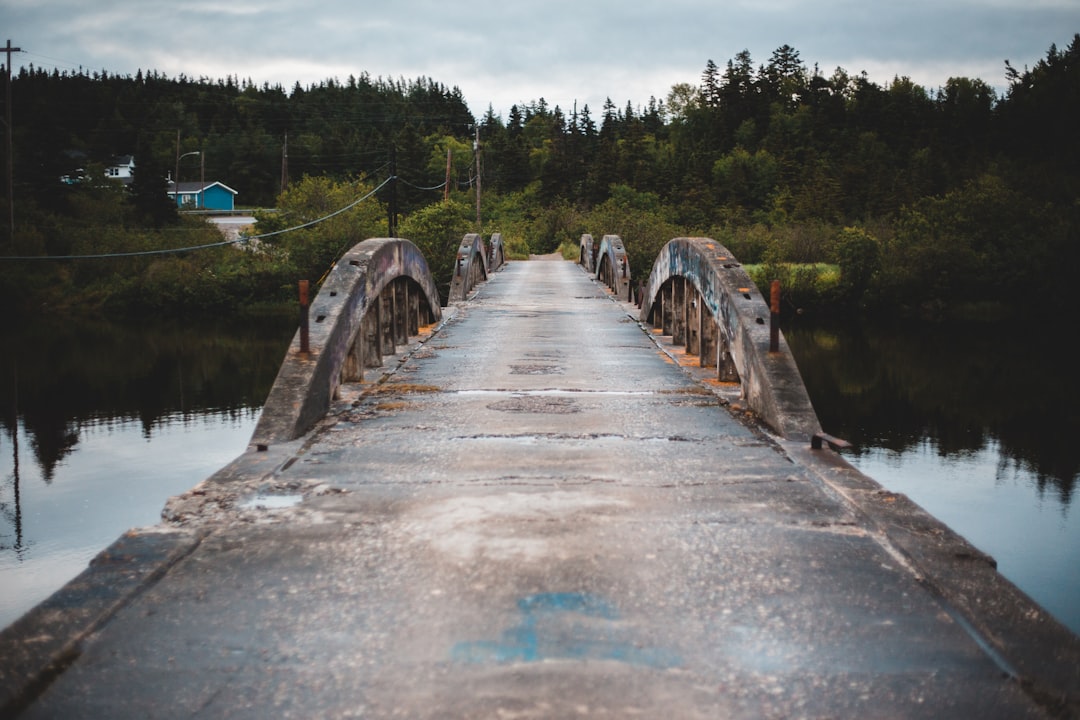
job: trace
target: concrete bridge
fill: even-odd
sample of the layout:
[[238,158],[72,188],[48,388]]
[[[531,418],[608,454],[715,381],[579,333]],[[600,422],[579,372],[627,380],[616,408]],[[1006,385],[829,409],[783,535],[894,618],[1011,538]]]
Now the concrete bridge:
[[469,235],[458,250],[449,306],[442,308],[424,258],[408,240],[370,239],[346,253],[320,289],[284,361],[247,453],[165,507],[161,525],[130,531],[100,555],[86,572],[0,635],[0,716],[35,718],[220,717],[523,718],[1072,717],[1080,710],[1080,641],[996,572],[993,561],[902,496],[887,492],[831,450],[843,442],[822,432],[783,337],[771,324],[770,307],[726,248],[706,238],[678,238],[667,244],[648,275],[635,279],[619,237],[581,238],[579,262],[504,262],[501,239]]

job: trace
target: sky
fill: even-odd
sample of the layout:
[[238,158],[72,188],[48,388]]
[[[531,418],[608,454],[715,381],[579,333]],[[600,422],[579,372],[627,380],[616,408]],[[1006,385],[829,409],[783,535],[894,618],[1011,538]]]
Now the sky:
[[474,0],[466,4],[432,0],[308,0],[0,0],[0,44],[8,40],[24,52],[14,54],[11,65],[130,74],[151,69],[175,77],[222,79],[228,76],[292,88],[366,73],[373,78],[429,78],[450,88],[458,87],[475,117],[490,109],[506,120],[511,105],[523,106],[543,98],[550,107],[585,107],[598,118],[608,97],[619,107],[646,107],[650,99],[664,100],[675,83],[699,84],[708,59],[722,68],[741,50],[749,51],[755,66],[766,63],[774,50],[785,44],[797,50],[806,66],[829,76],[838,67],[882,85],[904,76],[933,91],[952,77],[980,78],[1002,93],[1006,89],[1005,60],[1021,71],[1043,57],[1052,44],[1065,49],[1080,30],[1080,0],[653,0],[547,0],[525,3],[514,0]]

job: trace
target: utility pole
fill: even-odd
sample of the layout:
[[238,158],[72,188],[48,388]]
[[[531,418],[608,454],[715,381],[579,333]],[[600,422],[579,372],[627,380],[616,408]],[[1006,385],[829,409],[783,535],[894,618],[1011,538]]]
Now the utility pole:
[[179,175],[180,151],[181,129],[178,127],[177,132],[175,162],[175,173],[173,176],[174,202],[179,208],[180,202],[180,197],[178,183]]
[[476,216],[477,232],[480,232],[482,227],[481,222],[481,169],[480,156],[479,133],[479,125],[477,125],[475,130],[474,151],[476,166]]
[[[176,162],[176,175],[173,179],[174,192],[178,207],[182,207],[181,196],[179,189],[179,177],[180,161],[185,157],[192,155],[199,155],[202,159],[203,151],[191,151],[178,156]],[[199,205],[200,198],[205,199],[204,189],[199,189],[194,192],[195,196],[195,203],[196,209]]]
[[397,237],[397,227],[396,223],[397,209],[397,196],[396,189],[397,185],[396,166],[396,147],[392,144],[390,148],[390,192],[388,226],[388,236],[392,238]]
[[444,187],[444,195],[443,200],[445,202],[449,200],[451,172],[451,166],[452,150],[448,145],[447,152],[447,157],[445,178]]
[[8,222],[12,252],[15,252],[15,236],[13,190],[13,139],[11,83],[11,75],[12,53],[21,52],[21,48],[13,47],[9,38],[4,49],[6,53],[5,74],[5,115],[6,137],[6,170],[8,201]]
[[281,179],[280,192],[283,193],[287,190],[288,184],[288,136],[286,130],[284,137],[282,156]]

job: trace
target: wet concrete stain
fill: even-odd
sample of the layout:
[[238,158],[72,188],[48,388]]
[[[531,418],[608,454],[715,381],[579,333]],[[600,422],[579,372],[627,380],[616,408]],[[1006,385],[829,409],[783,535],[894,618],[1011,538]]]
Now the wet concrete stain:
[[565,369],[559,366],[539,364],[518,364],[511,366],[511,375],[561,375],[565,373]]
[[489,404],[487,408],[492,410],[511,413],[560,414],[570,414],[582,411],[574,399],[562,397],[519,396]]
[[530,595],[520,598],[517,603],[520,619],[517,624],[505,630],[498,641],[463,641],[452,648],[451,656],[454,661],[472,664],[534,663],[549,660],[606,660],[665,670],[681,664],[678,654],[663,648],[647,647],[635,639],[632,627],[621,620],[618,610],[609,600],[593,594],[578,592],[549,592]]

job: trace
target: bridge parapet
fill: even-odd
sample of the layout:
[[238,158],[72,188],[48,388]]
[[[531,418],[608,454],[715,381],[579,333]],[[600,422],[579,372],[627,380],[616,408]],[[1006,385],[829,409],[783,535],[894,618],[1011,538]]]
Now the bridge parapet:
[[599,249],[599,245],[594,243],[593,235],[587,233],[582,235],[579,241],[579,254],[578,263],[589,275],[595,275],[596,254]]
[[363,241],[344,254],[325,280],[310,309],[309,352],[301,352],[301,330],[297,333],[272,387],[253,435],[252,444],[263,445],[295,439],[311,429],[328,411],[341,383],[361,381],[365,367],[380,367],[383,356],[395,354],[397,346],[407,345],[410,337],[420,335],[421,328],[440,320],[441,312],[438,291],[422,253],[411,241],[395,238],[378,238]]
[[622,240],[618,235],[604,235],[597,251],[594,256],[596,265],[595,270],[595,277],[606,285],[619,300],[633,301],[633,297],[629,259]]
[[724,246],[709,238],[683,238],[672,239],[659,253],[642,294],[640,320],[671,336],[673,344],[685,346],[687,354],[699,356],[701,367],[716,367],[719,381],[740,383],[742,393],[751,410],[783,438],[807,441],[822,431],[789,347],[781,334],[777,352],[770,352],[769,306],[741,265]]
[[500,233],[495,233],[490,236],[488,247],[488,272],[493,273],[500,269],[506,262],[505,251],[505,247]]
[[448,302],[464,301],[477,284],[486,280],[489,272],[488,263],[488,254],[482,237],[475,233],[465,235],[460,245],[455,259],[454,272],[449,293]]

